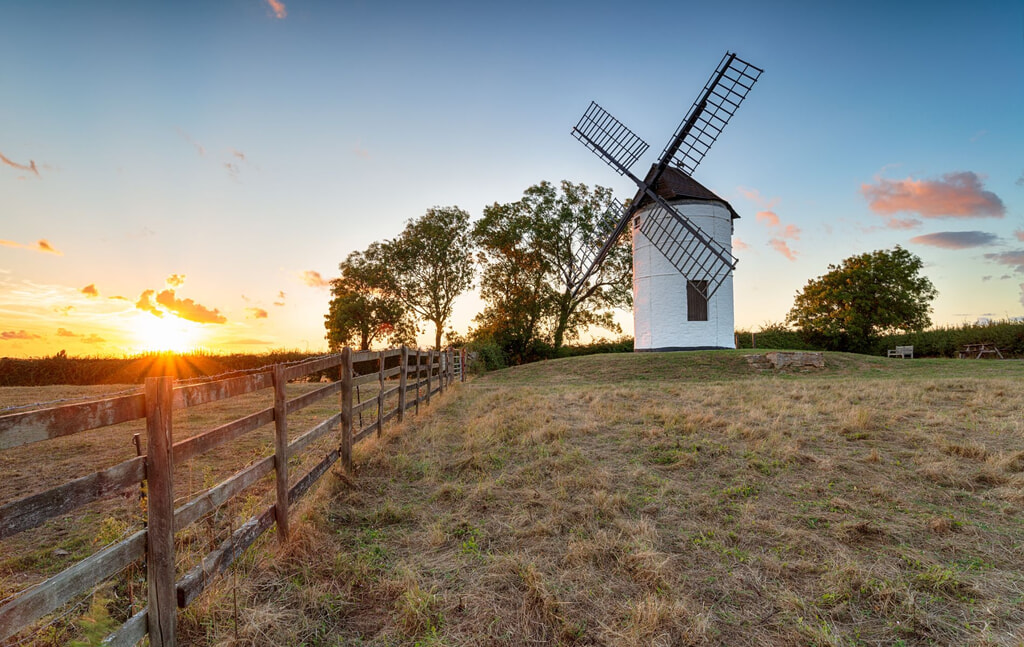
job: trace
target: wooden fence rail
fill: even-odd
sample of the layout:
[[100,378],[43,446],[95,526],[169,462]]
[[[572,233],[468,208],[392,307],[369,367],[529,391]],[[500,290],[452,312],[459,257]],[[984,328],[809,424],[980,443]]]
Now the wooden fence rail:
[[[139,559],[146,559],[147,607],[135,614],[103,642],[110,645],[135,645],[147,635],[153,647],[176,645],[176,613],[197,598],[207,586],[268,529],[276,525],[279,542],[289,537],[288,511],[338,459],[350,473],[352,445],[371,434],[380,435],[384,424],[425,402],[455,380],[454,366],[458,366],[462,380],[465,355],[458,350],[424,351],[403,347],[384,351],[355,351],[346,347],[340,353],[293,365],[277,365],[253,374],[191,385],[176,385],[172,378],[147,378],[143,393],[22,413],[0,416],[0,451],[138,419],[146,419],[146,454],[0,506],[0,540],[39,526],[50,519],[146,482],[148,526],[4,602],[0,608],[0,642],[9,639],[71,600],[90,591]],[[175,535],[243,493],[272,471],[275,475],[274,502],[244,523],[180,579],[175,581]],[[239,437],[274,422],[274,453],[254,463],[174,509],[174,467]],[[172,411],[251,393],[266,388],[274,388],[274,405],[177,442],[173,440]],[[289,461],[337,428],[339,443],[289,488]],[[289,415],[337,393],[339,410],[290,440]],[[307,375],[333,369],[341,371],[339,380],[288,400],[284,385]],[[373,383],[379,388],[374,398],[353,403],[356,386]],[[369,425],[352,424],[368,411],[374,415]],[[398,385],[387,387],[387,381],[397,378]]]

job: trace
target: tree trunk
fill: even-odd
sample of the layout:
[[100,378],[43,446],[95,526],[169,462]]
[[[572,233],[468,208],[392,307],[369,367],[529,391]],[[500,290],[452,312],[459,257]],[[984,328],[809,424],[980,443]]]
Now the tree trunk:
[[441,350],[441,345],[442,339],[443,327],[442,329],[443,322],[434,320],[436,331],[435,340],[435,350]]

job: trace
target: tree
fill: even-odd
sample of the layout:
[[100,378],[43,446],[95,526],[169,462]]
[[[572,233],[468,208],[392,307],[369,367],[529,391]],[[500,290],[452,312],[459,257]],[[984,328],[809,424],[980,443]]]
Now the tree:
[[386,293],[394,297],[412,313],[435,325],[435,347],[440,349],[445,325],[451,317],[454,299],[471,287],[474,273],[472,243],[469,227],[469,213],[457,207],[433,207],[418,219],[410,220],[397,239],[383,242],[376,251],[379,255],[376,262],[384,261],[387,265],[381,270],[382,283]]
[[593,324],[620,332],[613,318],[613,309],[631,306],[632,257],[628,237],[621,238],[598,270],[577,294],[573,294],[572,285],[583,268],[577,265],[581,251],[594,249],[604,243],[603,236],[614,227],[619,209],[610,189],[597,186],[592,191],[585,185],[563,181],[559,188],[546,181],[529,187],[518,202],[488,206],[474,228],[474,236],[480,249],[479,259],[482,265],[481,295],[488,304],[477,320],[483,328],[491,331],[508,352],[512,361],[523,361],[538,343],[550,343],[556,353],[566,340],[577,339],[582,331]]
[[378,243],[374,243],[366,252],[352,252],[339,266],[341,277],[331,281],[332,299],[325,319],[326,337],[332,350],[357,342],[361,350],[367,350],[374,341],[386,338],[390,344],[400,344],[414,338],[415,328],[401,303],[386,291],[387,279],[383,274],[383,267],[377,262],[380,256]]
[[786,319],[787,323],[796,327],[808,338],[833,349],[863,352],[868,350],[875,339],[883,334],[905,331],[919,331],[930,325],[930,303],[938,293],[928,278],[920,274],[923,264],[920,258],[897,245],[893,250],[881,250],[847,258],[840,266],[830,265],[828,273],[810,281],[796,296],[794,304]]

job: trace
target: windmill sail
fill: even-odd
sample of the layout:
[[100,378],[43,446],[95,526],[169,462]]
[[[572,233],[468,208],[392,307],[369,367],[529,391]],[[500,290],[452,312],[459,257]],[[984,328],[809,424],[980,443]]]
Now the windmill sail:
[[649,148],[648,144],[595,102],[591,102],[590,106],[572,131],[572,135],[601,157],[615,170],[621,175],[627,174],[629,169]]
[[661,155],[662,164],[671,163],[689,176],[693,173],[758,79],[764,71],[741,59],[732,53],[727,53],[709,79],[700,95],[693,104]]

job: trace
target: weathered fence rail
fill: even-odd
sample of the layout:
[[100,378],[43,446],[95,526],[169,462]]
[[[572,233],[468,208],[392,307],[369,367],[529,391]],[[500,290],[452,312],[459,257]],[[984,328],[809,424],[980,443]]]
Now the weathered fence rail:
[[[356,351],[346,348],[340,353],[293,365],[277,365],[246,376],[178,386],[172,378],[147,378],[144,392],[90,402],[0,416],[0,451],[134,420],[146,419],[146,454],[0,506],[0,540],[37,527],[55,517],[145,483],[147,500],[147,527],[8,599],[0,607],[0,641],[5,641],[142,558],[146,561],[147,607],[133,615],[104,642],[111,645],[134,645],[148,634],[151,646],[168,646],[176,643],[176,611],[194,601],[206,587],[269,528],[276,525],[280,542],[289,537],[289,510],[338,459],[351,472],[352,445],[372,434],[380,435],[384,424],[427,401],[455,380],[455,366],[461,375],[466,357],[458,351],[421,351],[404,347],[382,351]],[[176,581],[174,536],[254,486],[272,471],[275,475],[274,501],[249,519]],[[174,508],[174,467],[273,422],[275,451]],[[273,387],[275,404],[174,443],[172,411],[226,399]],[[289,488],[289,461],[337,428],[339,443]],[[338,410],[291,439],[288,416],[338,393]],[[285,385],[306,375],[340,368],[340,379],[288,400]],[[354,403],[356,386],[375,383],[379,389],[372,399]],[[368,425],[354,425],[368,411],[374,414]]]

